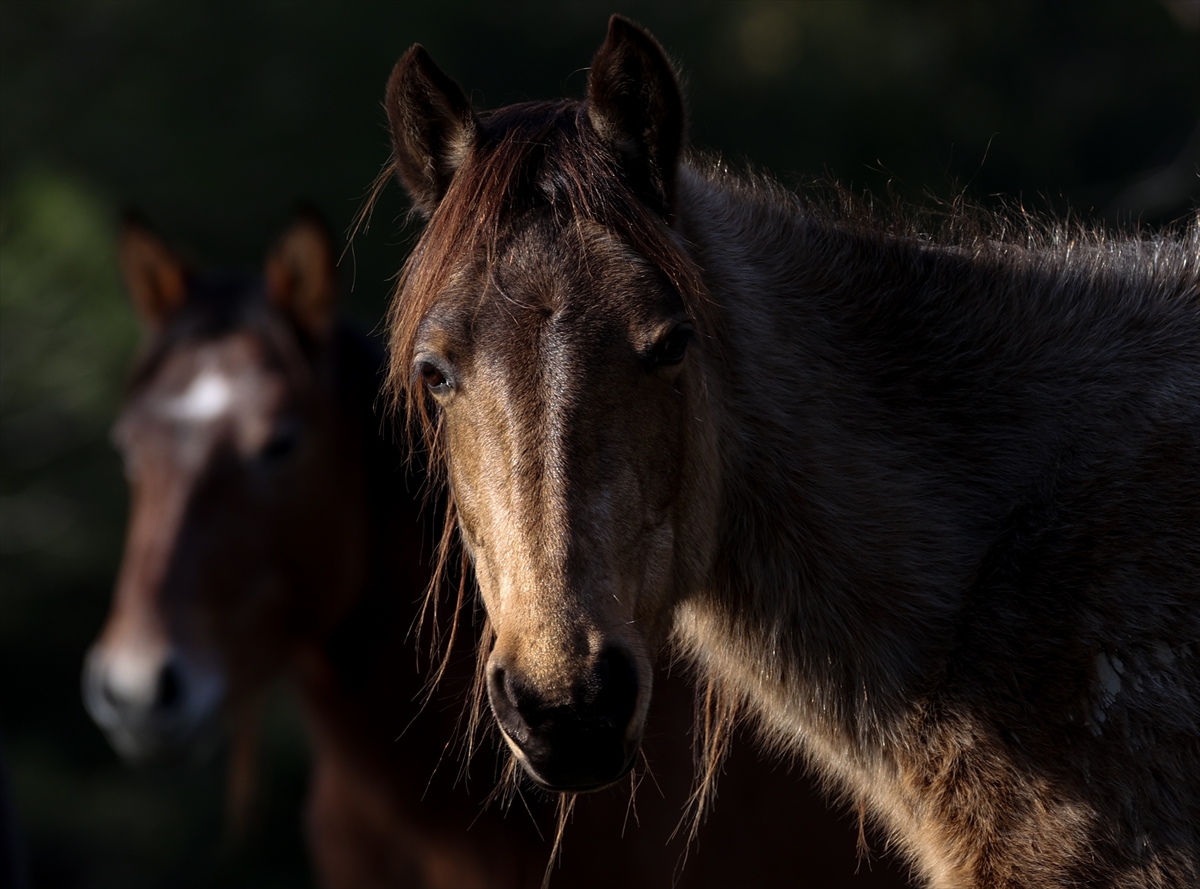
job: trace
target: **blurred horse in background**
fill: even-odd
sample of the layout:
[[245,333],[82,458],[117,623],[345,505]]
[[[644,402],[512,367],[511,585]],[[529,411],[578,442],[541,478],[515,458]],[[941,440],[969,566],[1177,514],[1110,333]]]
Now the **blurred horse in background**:
[[[468,793],[450,749],[475,668],[473,655],[447,661],[439,689],[418,716],[425,683],[409,633],[431,574],[427,556],[440,518],[436,505],[422,511],[420,458],[394,447],[372,410],[380,389],[383,351],[334,317],[336,286],[333,241],[317,219],[305,214],[270,251],[263,276],[192,273],[146,225],[131,220],[122,234],[121,259],[129,292],[149,334],[113,435],[124,459],[134,502],[110,618],[87,659],[83,682],[86,707],[122,755],[136,762],[208,745],[228,719],[236,726],[229,797],[235,818],[248,804],[252,785],[255,709],[268,680],[285,672],[298,689],[315,749],[315,776],[307,816],[309,840],[319,878],[328,886],[526,887],[539,885],[555,844],[555,804],[539,791],[509,812],[483,802],[505,764],[494,748],[478,749],[473,767],[484,795]],[[855,867],[855,835],[831,820],[810,790],[801,809],[807,830],[777,816],[782,806],[795,809],[794,781],[748,761],[723,786],[724,805],[706,826],[690,867],[679,869],[687,840],[668,842],[690,790],[691,689],[664,676],[647,753],[653,778],[632,806],[625,792],[579,801],[573,812],[556,878],[565,886],[657,885],[726,886],[744,880],[760,885],[789,885],[799,872],[816,881],[850,880]],[[854,886],[897,886],[894,871],[864,869]],[[729,854],[767,841],[774,853]]]
[[[354,780],[362,771],[376,779],[382,752],[400,730],[416,686],[395,688],[402,671],[399,640],[411,619],[407,606],[429,579],[420,552],[423,531],[415,488],[421,482],[406,471],[406,456],[382,437],[373,409],[383,351],[333,314],[337,289],[332,241],[316,216],[303,214],[270,252],[263,275],[192,272],[144,225],[131,219],[123,230],[120,253],[126,285],[148,334],[114,433],[132,490],[131,519],[110,617],[84,668],[84,702],[122,756],[138,761],[207,745],[230,716],[238,729],[231,769],[231,810],[241,812],[250,794],[257,701],[270,679],[286,670],[298,684],[316,749],[316,775],[308,819],[318,868],[330,882],[345,882],[345,845],[356,846],[354,812],[388,809],[389,780]],[[415,772],[414,799],[427,777]]]

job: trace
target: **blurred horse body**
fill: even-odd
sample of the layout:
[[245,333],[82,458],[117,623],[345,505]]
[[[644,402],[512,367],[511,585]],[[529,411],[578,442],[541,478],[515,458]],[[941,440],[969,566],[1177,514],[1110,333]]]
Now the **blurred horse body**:
[[876,817],[933,886],[1197,886],[1200,873],[1200,224],[1130,237],[954,213],[943,239],[855,208],[831,210],[685,149],[683,103],[674,70],[652,36],[614,16],[581,101],[529,102],[480,113],[419,45],[399,60],[387,88],[396,173],[429,223],[403,270],[392,311],[392,382],[446,471],[454,515],[489,616],[487,696],[511,750],[539,785],[568,793],[604,787],[634,764],[652,694],[655,656],[671,642],[713,683],[705,733],[718,760],[722,725],[748,704],[774,745],[802,753],[830,783]]
[[[423,525],[403,454],[380,435],[373,409],[383,351],[332,315],[336,289],[332,243],[317,220],[305,217],[295,223],[268,257],[265,277],[189,272],[156,236],[139,224],[127,225],[122,241],[122,263],[131,295],[150,335],[114,433],[134,496],[127,541],[110,618],[86,662],[84,702],[120,753],[133,760],[170,756],[209,743],[231,715],[244,739],[234,746],[230,803],[237,809],[250,791],[254,711],[267,682],[286,671],[297,684],[315,748],[315,776],[308,814],[310,841],[318,871],[329,885],[365,885],[438,867],[436,848],[412,847],[425,830],[438,831],[433,818],[398,825],[395,799],[418,799],[428,775],[398,767],[406,750],[420,763],[436,763],[441,741],[415,731],[389,756],[420,685],[400,643],[430,572],[421,559]],[[470,876],[481,863],[464,853],[447,873]]]
[[[140,225],[126,228],[122,253],[128,287],[151,334],[115,431],[134,493],[128,539],[110,619],[88,658],[84,681],[86,706],[121,753],[132,759],[154,758],[205,742],[228,716],[248,727],[259,694],[272,676],[285,671],[299,691],[316,756],[306,827],[317,873],[327,886],[530,887],[539,885],[552,850],[555,806],[540,793],[507,812],[483,802],[504,765],[491,747],[475,753],[473,796],[463,784],[452,744],[462,732],[457,720],[475,673],[474,655],[449,661],[439,688],[418,716],[423,680],[408,633],[431,571],[425,558],[437,510],[423,517],[419,492],[424,477],[382,433],[373,409],[380,387],[381,349],[333,320],[333,248],[317,221],[302,218],[268,257],[265,278],[188,274],[157,237]],[[678,871],[686,841],[668,842],[689,791],[691,765],[684,733],[692,718],[690,692],[667,679],[655,713],[660,736],[649,744],[654,778],[631,806],[625,793],[581,800],[572,813],[556,878],[571,887],[620,885],[726,886],[745,879],[758,885],[787,885],[798,871],[817,881],[850,880],[856,852],[852,831],[833,823],[811,791],[803,811],[812,824],[805,843],[792,842],[793,825],[774,817],[779,805],[795,806],[796,786],[750,761],[723,788],[727,806],[707,824],[690,866]],[[231,787],[235,808],[246,803],[252,737],[235,745]],[[727,852],[771,836],[779,853],[743,859]],[[895,872],[865,870],[853,885],[898,886]]]

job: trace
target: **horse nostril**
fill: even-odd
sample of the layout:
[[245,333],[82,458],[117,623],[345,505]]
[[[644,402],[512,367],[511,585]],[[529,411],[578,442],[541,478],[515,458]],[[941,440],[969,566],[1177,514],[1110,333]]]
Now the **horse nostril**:
[[162,667],[157,678],[153,710],[161,712],[170,711],[178,707],[183,698],[183,686],[182,677],[178,669],[173,662],[169,662]]
[[622,649],[609,648],[600,655],[587,678],[580,683],[572,701],[555,704],[547,703],[538,690],[522,680],[518,672],[495,665],[489,670],[488,689],[494,711],[514,739],[524,740],[529,734],[559,723],[587,723],[623,733],[634,717],[639,691],[637,668],[632,655]]
[[494,666],[489,670],[488,685],[489,697],[494,711],[511,734],[524,737],[528,730],[538,728],[545,720],[545,708],[541,703],[537,695],[516,677],[514,673],[499,666]]
[[511,673],[507,673],[504,677],[504,686],[505,694],[520,715],[526,727],[533,731],[541,727],[546,720],[551,709],[546,706],[534,690],[529,688]]
[[506,670],[497,666],[490,666],[488,672],[488,695],[493,707],[511,705],[506,688]]

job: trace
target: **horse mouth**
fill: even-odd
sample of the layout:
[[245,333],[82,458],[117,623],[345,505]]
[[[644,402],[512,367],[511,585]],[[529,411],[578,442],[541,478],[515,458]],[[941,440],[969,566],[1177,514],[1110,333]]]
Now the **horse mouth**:
[[640,745],[640,738],[628,739],[616,736],[610,727],[588,726],[573,726],[554,728],[547,732],[534,734],[518,741],[501,725],[501,731],[507,743],[528,776],[541,788],[555,792],[585,793],[603,789],[625,777],[633,768]]
[[541,788],[558,793],[591,793],[612,785],[630,773],[637,759],[637,745],[629,751],[599,751],[588,745],[533,756],[505,736],[523,769],[533,782]]
[[202,722],[183,725],[132,724],[121,722],[100,725],[107,739],[123,760],[134,765],[170,765],[206,761],[213,755],[224,735],[224,727],[220,719],[210,719]]

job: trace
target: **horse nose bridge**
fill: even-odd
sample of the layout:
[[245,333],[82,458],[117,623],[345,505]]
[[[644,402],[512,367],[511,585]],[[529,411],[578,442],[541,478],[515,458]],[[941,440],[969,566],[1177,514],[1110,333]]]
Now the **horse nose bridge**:
[[117,579],[109,623],[163,623],[165,619],[162,589],[170,570],[172,559],[178,551],[183,527],[197,481],[194,473],[171,474],[166,468],[159,468],[136,486],[133,492],[130,518]]
[[500,647],[510,646],[531,656],[539,652],[548,657],[575,658],[593,656],[610,642],[630,620],[631,597],[621,590],[620,576],[602,564],[592,564],[576,558],[572,550],[565,546],[550,558],[540,560],[539,564],[521,566],[500,580],[499,608],[491,615]]
[[489,662],[491,668],[522,675],[531,686],[536,686],[547,700],[566,699],[570,698],[578,676],[586,671],[594,656],[588,634],[554,619],[540,620],[533,615],[526,615],[527,619],[522,627],[508,627],[498,633]]
[[[521,609],[518,622],[493,623],[497,632],[489,663],[493,667],[517,674],[551,704],[578,700],[580,688],[588,684],[596,666],[611,650],[634,651],[642,649],[636,634],[625,632],[629,622],[610,608],[588,607],[570,596],[554,599],[547,596],[535,596],[538,605]],[[608,605],[617,604],[609,598]]]

